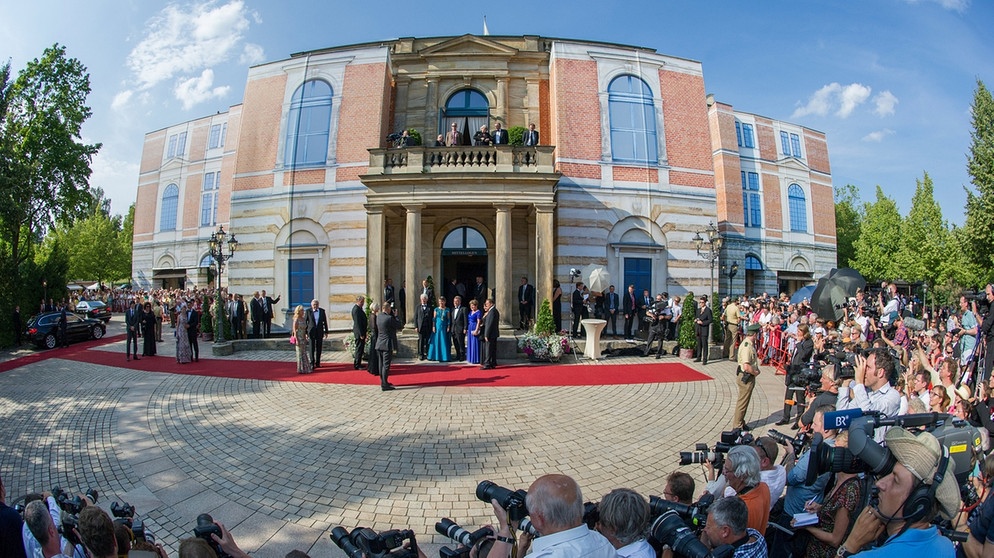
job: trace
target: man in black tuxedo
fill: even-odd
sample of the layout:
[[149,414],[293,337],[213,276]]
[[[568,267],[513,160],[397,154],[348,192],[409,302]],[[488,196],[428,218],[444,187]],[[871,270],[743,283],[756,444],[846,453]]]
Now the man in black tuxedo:
[[464,361],[466,358],[466,337],[468,325],[468,320],[467,309],[462,306],[462,298],[456,294],[453,300],[454,306],[452,310],[450,332],[452,341],[452,345],[456,354],[455,361]]
[[263,318],[263,310],[259,291],[255,291],[250,302],[250,319],[252,323],[252,338],[260,338],[261,326]]
[[268,296],[266,290],[262,290],[261,297],[262,314],[263,334],[265,338],[270,338],[272,322],[275,316],[275,306],[281,299],[281,294],[274,299]]
[[571,310],[573,315],[572,334],[575,337],[582,335],[581,324],[581,320],[582,314],[585,308],[585,302],[583,298],[583,283],[578,281],[573,292],[571,302]]
[[362,362],[362,358],[365,353],[365,349],[368,329],[368,319],[364,307],[365,297],[359,294],[355,299],[355,303],[352,309],[351,313],[353,324],[353,333],[355,340],[355,346],[354,369],[358,370],[363,368]]
[[[186,332],[193,356],[193,362],[199,362],[199,347],[198,343],[199,327],[201,320],[201,316],[196,303],[191,302],[188,311],[188,322],[189,326]],[[145,335],[154,335],[154,332],[146,332]]]
[[135,300],[132,300],[128,309],[125,313],[125,320],[127,333],[126,344],[126,352],[127,360],[130,361],[131,356],[132,342],[134,349],[134,357],[136,361],[140,360],[138,354],[138,337],[141,320],[141,314],[138,310]]
[[528,131],[524,133],[524,146],[535,146],[539,145],[539,133],[535,129],[535,125],[533,122],[529,127]]
[[422,280],[422,291],[421,295],[425,296],[430,303],[436,301],[436,298],[434,288],[429,283],[427,278]]
[[497,362],[497,343],[499,336],[499,313],[495,307],[493,299],[486,299],[484,307],[483,324],[482,331],[484,344],[481,369],[495,369]]
[[495,130],[491,135],[494,145],[504,145],[508,144],[508,132],[502,129],[502,125],[499,121],[495,125]]
[[632,340],[634,337],[634,333],[637,328],[638,321],[642,318],[637,315],[638,303],[635,293],[635,288],[633,284],[630,284],[623,298],[623,310],[625,319],[624,332],[625,339]]
[[384,282],[384,293],[382,301],[392,304],[395,302],[395,289],[392,282],[392,278],[386,278]]
[[609,291],[606,295],[604,303],[604,308],[607,315],[607,319],[610,324],[613,337],[618,337],[616,327],[617,317],[620,309],[620,300],[619,296],[615,291],[615,285],[609,286]]
[[381,305],[381,312],[376,316],[377,336],[374,347],[377,352],[382,391],[394,390],[395,386],[388,382],[389,371],[397,332],[402,325],[395,315],[389,303],[385,302]]
[[478,308],[483,308],[485,302],[488,296],[488,289],[483,277],[478,275],[475,279],[476,281],[474,286],[473,297],[477,300]]
[[406,281],[403,281],[401,286],[397,293],[397,298],[399,305],[397,308],[397,313],[402,323],[406,324]]
[[642,297],[639,301],[639,308],[637,313],[638,319],[638,329],[640,333],[645,333],[645,338],[649,337],[648,336],[649,323],[641,319],[654,304],[654,299],[651,297],[648,289],[644,289]]
[[328,333],[327,317],[325,311],[319,307],[319,301],[315,298],[311,303],[311,308],[305,312],[305,325],[307,329],[310,340],[310,355],[312,364],[315,369],[320,366],[320,359],[322,351],[324,335]]
[[519,329],[528,330],[529,323],[533,316],[533,311],[535,303],[535,291],[533,286],[528,283],[527,277],[522,276],[520,285],[518,290],[519,310]]
[[427,356],[429,342],[432,334],[432,307],[428,305],[428,296],[423,294],[420,297],[420,303],[415,310],[414,324],[418,333],[418,355],[420,360],[425,360]]
[[702,295],[699,299],[699,304],[695,311],[696,316],[695,320],[696,350],[695,362],[701,362],[703,366],[708,364],[710,327],[713,321],[713,314],[711,310],[708,306],[708,296]]

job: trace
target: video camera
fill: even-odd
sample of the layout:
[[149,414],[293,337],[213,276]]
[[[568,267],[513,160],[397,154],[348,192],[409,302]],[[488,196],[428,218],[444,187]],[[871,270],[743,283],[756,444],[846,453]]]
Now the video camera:
[[471,533],[466,530],[448,518],[443,518],[435,524],[436,532],[458,542],[461,546],[453,550],[446,546],[441,547],[439,552],[441,558],[468,558],[471,548],[484,538],[490,535],[494,535],[494,530],[490,527],[483,527]]
[[127,502],[113,502],[111,506],[111,512],[114,518],[114,522],[122,524],[128,527],[132,531],[134,541],[144,541],[155,544],[155,536],[146,528],[142,519],[137,516],[135,507]]
[[490,504],[492,500],[496,500],[501,507],[507,512],[509,521],[520,521],[528,515],[528,511],[526,505],[526,491],[522,490],[512,491],[511,490],[500,486],[490,481],[483,481],[478,484],[476,491],[476,495],[479,500]]
[[825,413],[825,427],[831,429],[850,429],[848,448],[837,448],[824,444],[821,434],[814,435],[811,444],[810,459],[805,484],[813,485],[819,475],[828,472],[869,472],[878,477],[889,475],[897,461],[889,450],[874,441],[873,433],[876,428],[884,426],[897,426],[912,430],[921,428],[931,433],[948,452],[952,470],[964,501],[969,501],[970,495],[968,478],[980,454],[982,441],[976,428],[947,414],[933,413],[902,415],[892,418],[885,418],[877,414],[865,414],[858,410]]
[[751,434],[742,432],[742,430],[737,428],[730,431],[723,431],[720,436],[720,439],[710,451],[708,447],[705,443],[699,443],[695,445],[695,451],[691,452],[680,452],[680,466],[699,463],[710,462],[715,469],[720,469],[724,462],[724,456],[733,446],[740,445],[748,445],[753,443],[754,438]]
[[[412,530],[389,530],[378,533],[369,528],[357,527],[350,533],[344,527],[338,526],[333,528],[330,536],[334,543],[346,553],[349,558],[418,558],[418,550],[415,535]],[[404,541],[409,541],[411,545],[404,547]]]

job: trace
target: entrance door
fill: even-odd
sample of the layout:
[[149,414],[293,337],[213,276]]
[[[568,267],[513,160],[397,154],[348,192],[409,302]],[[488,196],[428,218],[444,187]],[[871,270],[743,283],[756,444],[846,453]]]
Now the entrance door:
[[[436,288],[436,292],[446,295],[450,306],[453,293],[451,282],[453,278],[464,287],[464,291],[468,297],[472,297],[476,276],[482,276],[486,282],[488,274],[488,263],[486,241],[478,231],[470,227],[460,227],[450,232],[443,241],[441,255],[441,286]],[[468,305],[468,298],[463,302]]]
[[627,292],[627,285],[635,285],[635,293],[637,297],[641,297],[644,290],[649,290],[651,296],[655,296],[652,292],[652,267],[650,258],[640,258],[626,257],[624,261],[624,284],[621,292]]

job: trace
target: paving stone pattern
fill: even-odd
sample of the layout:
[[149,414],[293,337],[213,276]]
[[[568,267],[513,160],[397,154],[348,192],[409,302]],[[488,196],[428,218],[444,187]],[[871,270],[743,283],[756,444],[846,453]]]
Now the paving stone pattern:
[[[662,493],[665,475],[677,469],[677,452],[692,450],[697,441],[712,444],[729,425],[737,393],[732,362],[720,361],[699,369],[715,379],[703,382],[606,386],[520,388],[450,387],[404,388],[384,393],[375,387],[263,381],[164,374],[80,363],[54,358],[0,374],[0,469],[11,500],[25,493],[60,486],[68,490],[100,489],[103,508],[120,499],[132,502],[173,556],[180,539],[191,536],[197,514],[208,512],[228,526],[242,548],[257,557],[281,557],[295,547],[318,557],[344,555],[327,537],[332,527],[412,528],[430,556],[448,540],[434,533],[434,523],[444,516],[470,528],[495,521],[489,506],[475,499],[475,486],[484,479],[512,488],[525,488],[542,473],[561,472],[576,477],[589,501],[619,486],[631,487],[646,495]],[[778,419],[783,382],[766,367],[755,391],[748,419],[758,426]],[[249,351],[234,353],[249,366],[293,359],[286,351]],[[655,360],[632,358],[607,360],[651,367]],[[159,343],[160,356],[148,360],[172,357],[172,343]],[[350,362],[346,353],[328,353],[327,362]],[[93,350],[124,353],[122,342]],[[200,358],[208,359],[210,343],[203,343]],[[700,480],[695,467],[684,467]]]

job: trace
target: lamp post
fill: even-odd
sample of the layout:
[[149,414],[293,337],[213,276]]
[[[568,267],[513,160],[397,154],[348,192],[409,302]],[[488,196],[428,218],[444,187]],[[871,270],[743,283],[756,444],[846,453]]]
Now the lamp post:
[[42,311],[43,311],[48,308],[47,307],[48,302],[47,291],[47,279],[43,279],[42,283],[43,285],[44,293],[44,297],[42,303]]
[[737,262],[733,262],[730,268],[726,270],[726,266],[722,264],[722,275],[728,277],[728,290],[727,294],[731,297],[732,291],[732,281],[736,274],[738,270],[738,266]]
[[223,306],[221,287],[221,277],[225,261],[229,260],[233,257],[238,246],[238,242],[233,233],[229,236],[223,229],[223,225],[219,225],[218,230],[212,233],[209,242],[209,247],[210,255],[217,267],[217,292],[216,299],[217,303],[216,320],[216,327],[215,338],[217,342],[224,342],[222,310]]
[[[724,240],[721,234],[713,223],[709,223],[708,227],[695,233],[694,239],[696,246],[697,254],[709,263],[710,271],[710,289],[709,298],[713,296],[714,290],[715,277],[714,270],[720,254],[720,250]],[[702,232],[706,237],[702,238]]]

